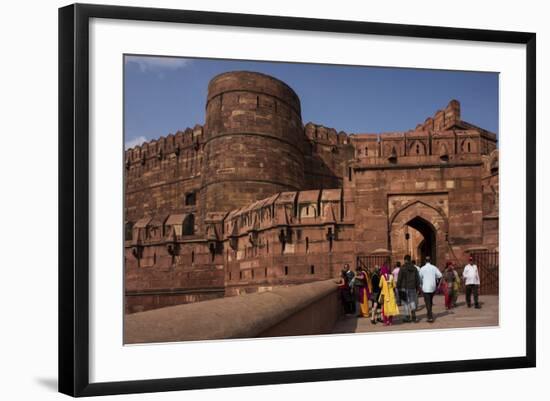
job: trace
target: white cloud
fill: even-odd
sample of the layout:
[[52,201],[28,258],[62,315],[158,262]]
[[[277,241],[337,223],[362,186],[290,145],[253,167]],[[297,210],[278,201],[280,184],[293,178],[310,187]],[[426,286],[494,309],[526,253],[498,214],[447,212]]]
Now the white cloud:
[[170,70],[174,71],[185,67],[189,65],[193,61],[185,58],[164,57],[136,56],[125,56],[125,63],[133,63],[137,64],[141,72],[158,72],[166,70]]
[[147,142],[147,138],[144,136],[140,136],[129,140],[125,142],[125,150],[127,150],[136,146],[141,145],[145,142]]

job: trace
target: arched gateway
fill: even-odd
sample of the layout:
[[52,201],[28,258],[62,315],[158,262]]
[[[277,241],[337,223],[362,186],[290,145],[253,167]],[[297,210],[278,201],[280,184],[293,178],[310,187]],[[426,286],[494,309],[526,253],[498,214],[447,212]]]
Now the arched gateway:
[[429,204],[422,201],[412,201],[396,211],[390,216],[389,223],[390,248],[394,261],[403,261],[404,255],[409,254],[415,259],[419,265],[423,264],[426,256],[430,256],[434,264],[441,264],[444,262],[447,245],[448,222],[443,210],[438,207]]

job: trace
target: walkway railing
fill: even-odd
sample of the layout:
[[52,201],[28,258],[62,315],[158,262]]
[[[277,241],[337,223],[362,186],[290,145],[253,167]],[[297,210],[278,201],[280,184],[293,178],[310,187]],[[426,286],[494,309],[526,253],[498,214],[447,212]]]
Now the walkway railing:
[[480,294],[490,294],[499,295],[499,252],[495,251],[477,251],[470,253],[476,265],[477,264],[480,277]]

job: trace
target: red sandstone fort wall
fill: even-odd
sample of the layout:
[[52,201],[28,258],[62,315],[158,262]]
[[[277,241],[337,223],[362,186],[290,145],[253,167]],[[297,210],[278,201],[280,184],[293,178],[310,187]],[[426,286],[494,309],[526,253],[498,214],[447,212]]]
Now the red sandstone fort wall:
[[337,188],[342,187],[346,164],[354,155],[354,149],[349,137],[345,132],[338,132],[334,129],[311,123],[307,123],[304,128],[304,133],[307,138],[307,145],[305,153],[305,163],[304,167],[305,181],[305,188],[309,189],[322,188]]
[[188,129],[135,147],[125,152],[125,212],[127,222],[134,223],[144,216],[167,215],[171,213],[196,212],[197,204],[192,199],[192,194],[197,193],[201,184],[201,171],[203,159],[201,143],[204,129],[198,125],[193,129]]
[[218,75],[209,84],[205,124],[127,150],[125,165],[125,211],[127,220],[125,254],[126,311],[132,312],[244,293],[336,277],[345,263],[354,266],[356,256],[390,252],[397,261],[410,251],[411,240],[418,246],[422,236],[417,233],[406,240],[407,224],[420,218],[434,229],[434,257],[440,265],[447,259],[461,261],[470,248],[498,249],[498,153],[494,134],[461,120],[459,103],[455,100],[414,129],[406,132],[375,134],[349,134],[312,123],[302,125],[300,100],[292,89],[277,79],[256,73],[237,72]]

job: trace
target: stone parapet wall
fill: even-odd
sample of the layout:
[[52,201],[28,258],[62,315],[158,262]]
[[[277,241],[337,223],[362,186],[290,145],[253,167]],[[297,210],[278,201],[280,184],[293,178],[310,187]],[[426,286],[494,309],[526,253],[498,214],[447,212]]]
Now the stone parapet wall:
[[320,334],[330,333],[342,310],[338,298],[337,286],[333,280],[327,280],[283,288],[279,288],[272,291],[169,307],[125,316],[125,344],[198,340],[208,340]]

